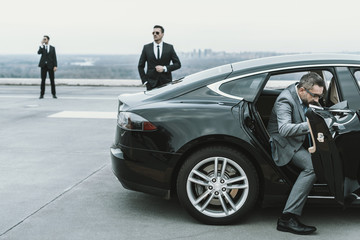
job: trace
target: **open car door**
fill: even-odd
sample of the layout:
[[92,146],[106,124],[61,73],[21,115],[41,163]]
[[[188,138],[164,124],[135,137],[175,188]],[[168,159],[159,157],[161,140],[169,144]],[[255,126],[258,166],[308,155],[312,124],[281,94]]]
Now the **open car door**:
[[359,161],[360,139],[360,125],[359,114],[354,111],[347,109],[347,102],[342,102],[326,109],[311,105],[306,114],[307,120],[310,127],[310,132],[312,139],[312,147],[309,148],[309,151],[312,155],[312,160],[315,172],[320,183],[327,183],[330,191],[334,196],[336,201],[343,205],[344,203],[344,179],[348,172],[349,167],[352,167],[348,163],[352,161]]

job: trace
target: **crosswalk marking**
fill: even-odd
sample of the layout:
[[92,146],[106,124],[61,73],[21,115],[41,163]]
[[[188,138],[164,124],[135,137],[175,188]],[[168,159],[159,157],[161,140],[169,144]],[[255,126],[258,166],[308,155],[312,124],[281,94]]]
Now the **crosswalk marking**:
[[63,111],[47,116],[50,118],[69,118],[96,119],[117,119],[117,113],[115,112],[106,112],[86,111]]

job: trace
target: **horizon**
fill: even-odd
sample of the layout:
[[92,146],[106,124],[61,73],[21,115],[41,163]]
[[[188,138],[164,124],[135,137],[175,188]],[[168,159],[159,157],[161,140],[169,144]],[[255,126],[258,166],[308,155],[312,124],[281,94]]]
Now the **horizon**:
[[[226,51],[212,51],[212,53],[236,54],[241,55],[239,54],[260,53],[267,53],[283,55],[305,54],[360,54],[360,50],[358,51],[343,51],[313,52],[288,52],[266,51],[232,51],[234,52]],[[137,53],[131,53],[127,54],[121,53],[80,53],[82,54],[74,53],[61,53],[57,52],[57,56],[61,55],[82,56],[92,55],[97,56],[95,55],[104,56],[140,56],[141,52]],[[35,56],[39,56],[36,51],[35,53],[0,53],[0,56],[13,56],[20,55]],[[193,51],[177,51],[177,54],[186,54],[193,53]],[[203,51],[206,49],[196,49],[198,51],[200,50]]]
[[[58,59],[59,67],[55,78],[81,79],[139,79],[138,67],[139,54],[127,55],[87,54],[82,55],[68,54],[59,54]],[[182,62],[182,66],[180,70],[173,73],[174,80],[191,74],[223,65],[230,64],[247,60],[281,56],[310,55],[306,53],[279,54],[272,52],[245,52],[236,54],[232,53],[226,54],[214,52],[204,51],[204,54],[191,54],[194,52],[178,54]],[[15,54],[11,55],[0,55],[0,78],[39,78],[39,72],[38,63],[40,56],[36,54]],[[313,53],[313,54],[325,56],[333,53]],[[360,57],[359,53],[353,54],[356,58]]]

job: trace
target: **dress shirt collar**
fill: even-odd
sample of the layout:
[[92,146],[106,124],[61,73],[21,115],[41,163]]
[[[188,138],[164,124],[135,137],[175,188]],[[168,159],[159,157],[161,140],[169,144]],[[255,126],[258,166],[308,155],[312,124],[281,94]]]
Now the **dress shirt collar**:
[[295,91],[298,97],[300,104],[303,105],[303,102],[300,97],[298,93],[298,88],[297,87],[298,83],[296,83],[294,87],[295,87]]
[[154,41],[154,48],[158,48],[157,47],[158,44],[162,50],[163,45],[163,41],[162,40],[159,44]]

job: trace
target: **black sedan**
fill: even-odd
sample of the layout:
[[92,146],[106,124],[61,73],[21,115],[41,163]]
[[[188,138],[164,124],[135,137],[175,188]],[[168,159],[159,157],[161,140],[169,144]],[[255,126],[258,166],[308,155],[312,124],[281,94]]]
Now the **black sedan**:
[[218,67],[191,75],[160,88],[149,91],[119,96],[118,117],[115,139],[111,152],[113,172],[125,188],[132,190],[153,194],[168,198],[176,195],[185,209],[196,219],[206,224],[228,224],[240,219],[257,203],[263,206],[283,205],[300,170],[289,165],[282,167],[277,167],[271,157],[268,134],[266,128],[273,105],[280,92],[289,85],[297,81],[306,73],[315,72],[324,78],[327,92],[321,101],[322,107],[311,108],[307,113],[312,133],[314,145],[311,149],[315,171],[318,176],[318,180],[309,196],[309,202],[337,202],[344,204],[343,178],[340,143],[352,143],[352,148],[357,148],[354,140],[359,139],[359,116],[356,110],[360,109],[360,56],[340,54],[309,54],[272,57],[239,62]]

